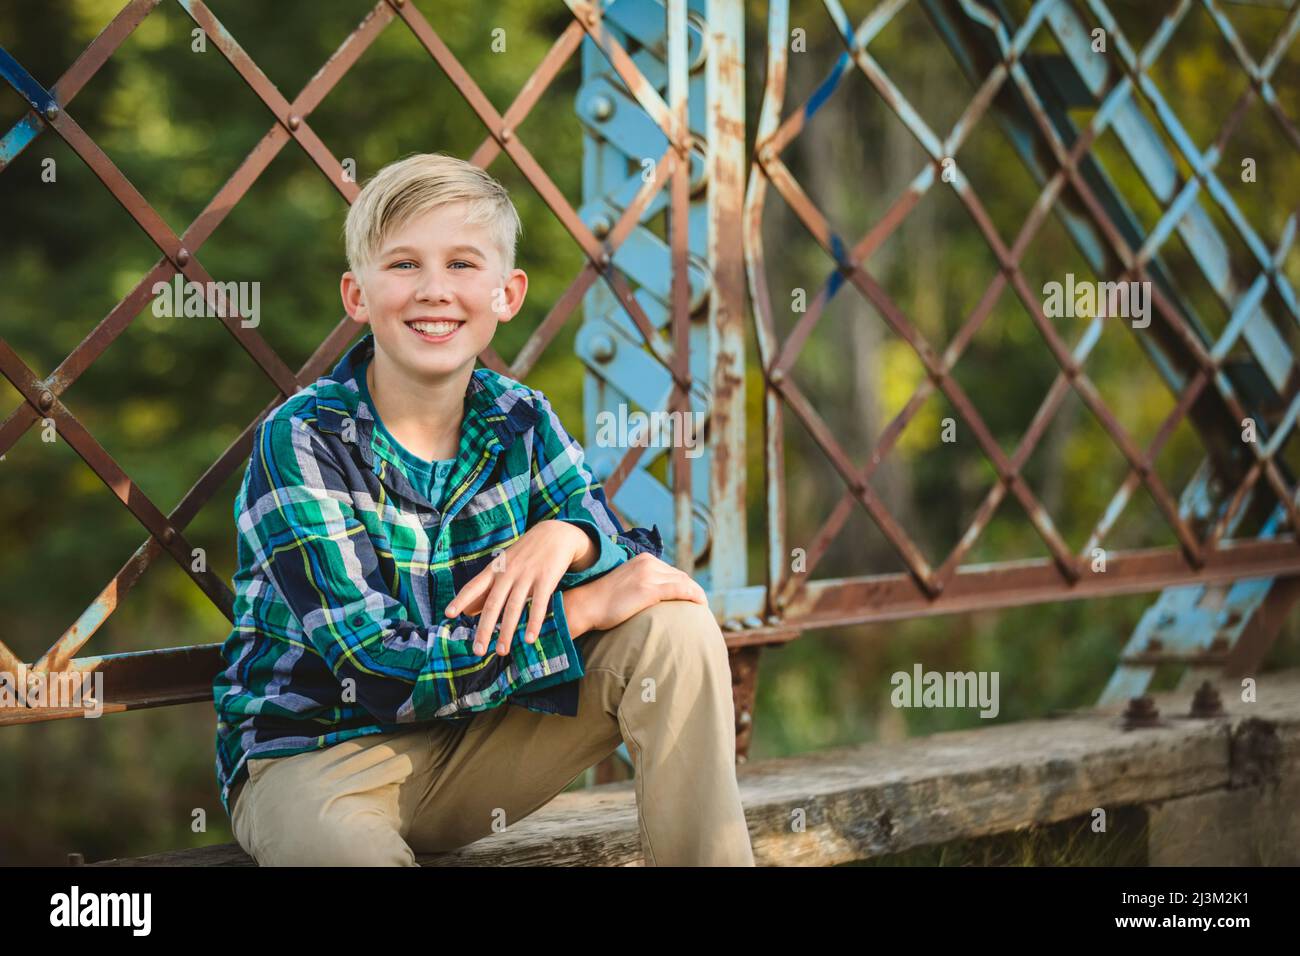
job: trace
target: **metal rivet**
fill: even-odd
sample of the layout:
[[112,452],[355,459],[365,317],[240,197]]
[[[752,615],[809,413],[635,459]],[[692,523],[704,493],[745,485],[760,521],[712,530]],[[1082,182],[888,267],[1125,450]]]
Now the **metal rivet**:
[[604,270],[610,266],[612,260],[608,251],[603,251],[598,258],[598,263],[601,269]]
[[48,390],[43,392],[39,397],[38,402],[39,407],[43,410],[47,410],[52,407],[54,400],[54,395]]
[[288,125],[291,130],[297,130],[301,124],[301,117],[297,114],[292,114],[288,119]]
[[605,95],[600,95],[592,98],[590,102],[590,113],[593,118],[599,121],[606,121],[615,113],[615,103],[611,98]]
[[170,544],[174,542],[176,538],[176,532],[174,528],[169,526],[164,531],[162,535],[162,541],[166,544]]
[[182,267],[188,264],[190,260],[190,255],[187,249],[183,247],[178,250],[176,257],[176,262]]
[[603,239],[611,232],[613,225],[609,217],[602,214],[596,217],[592,225],[593,234],[599,238]]
[[55,120],[59,113],[59,107],[55,104],[51,104],[44,110],[44,115],[47,120]]
[[511,127],[503,127],[499,135],[502,142],[508,142],[512,137],[513,133]]
[[785,372],[780,367],[772,370],[769,376],[769,380],[774,384],[778,384],[785,379]]
[[610,361],[616,353],[617,345],[610,335],[602,333],[592,337],[590,349],[593,359],[602,363]]

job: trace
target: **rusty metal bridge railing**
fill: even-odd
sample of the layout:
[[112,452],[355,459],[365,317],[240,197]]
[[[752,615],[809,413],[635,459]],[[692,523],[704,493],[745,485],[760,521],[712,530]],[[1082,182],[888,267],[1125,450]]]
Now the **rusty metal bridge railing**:
[[[294,98],[284,97],[201,0],[176,0],[270,112],[267,132],[188,228],[176,235],[73,117],[77,93],[162,0],[131,0],[53,86],[45,88],[0,47],[0,73],[31,109],[0,141],[0,172],[42,135],[56,134],[83,160],[161,252],[157,263],[57,367],[42,377],[0,339],[0,371],[23,398],[0,425],[0,455],[36,423],[48,421],[143,526],[148,536],[103,590],[30,668],[104,673],[108,711],[210,699],[218,644],[99,656],[77,656],[154,561],[167,554],[229,619],[234,596],[220,573],[195,569],[185,529],[212,495],[245,461],[258,416],[167,513],[152,502],[60,400],[146,306],[154,284],[180,274],[209,288],[201,247],[282,149],[300,147],[347,203],[359,189],[309,123],[312,112],[385,29],[408,29],[482,121],[487,135],[470,160],[485,168],[504,153],[581,248],[586,263],[511,363],[489,348],[483,364],[520,379],[528,374],[581,302],[585,315],[578,350],[588,369],[588,416],[619,401],[707,414],[707,456],[693,464],[681,446],[670,449],[669,487],[660,495],[646,467],[657,452],[642,445],[595,457],[612,507],[635,524],[667,513],[673,560],[704,580],[733,654],[740,753],[748,747],[758,650],[812,628],[1118,593],[1163,592],[1126,647],[1106,699],[1140,695],[1161,662],[1190,664],[1190,672],[1258,664],[1296,592],[1289,582],[1299,570],[1296,480],[1282,457],[1300,411],[1300,386],[1287,337],[1300,312],[1282,265],[1294,242],[1296,212],[1271,250],[1236,207],[1216,168],[1249,105],[1264,102],[1288,146],[1300,150],[1300,137],[1273,84],[1300,24],[1295,3],[1265,57],[1253,60],[1216,0],[1176,2],[1144,47],[1135,50],[1102,0],[1043,0],[1014,4],[968,0],[883,0],[855,27],[837,0],[822,4],[843,51],[811,97],[783,116],[791,25],[786,0],[769,4],[764,89],[755,142],[746,141],[744,9],[736,0],[567,2],[572,17],[508,110],[499,114],[413,2],[381,0]],[[1151,326],[1134,335],[1178,402],[1146,448],[1125,430],[1083,368],[1104,327],[1096,316],[1071,346],[1047,317],[1020,264],[1050,213],[1058,217],[1096,275],[1151,283],[1155,307]],[[921,146],[926,158],[908,187],[853,245],[837,234],[780,157],[849,75],[861,75]],[[860,467],[796,381],[792,369],[832,297],[852,287],[917,355],[927,375]],[[950,402],[998,475],[965,534],[936,567],[888,509],[870,481],[924,401],[937,391]],[[930,343],[872,273],[869,260],[928,192],[951,187],[998,263],[997,273],[950,343]],[[967,345],[1005,290],[1021,301],[1060,371],[1019,444],[1007,455],[951,372]],[[1070,550],[1022,470],[1069,393],[1080,398],[1128,463],[1127,475],[1081,552]],[[1250,82],[1216,139],[1199,148],[1148,73],[1183,19],[1199,8],[1210,16]],[[919,9],[971,83],[971,101],[947,135],[934,131],[871,54],[871,43],[909,1]],[[567,61],[581,50],[590,140],[583,208],[575,210],[515,132]],[[770,191],[786,203],[827,257],[826,281],[783,341],[777,333],[762,226]],[[1003,238],[962,168],[962,149],[979,122],[996,122],[1042,192],[1015,236]],[[845,488],[809,544],[807,570],[791,570],[785,499],[786,408],[826,456]],[[763,379],[766,579],[748,581],[745,506],[745,429],[744,348],[750,310]],[[264,414],[333,366],[356,329],[345,317],[299,370],[290,369],[259,334],[232,317],[219,320],[278,390]],[[859,506],[905,563],[905,572],[818,579],[811,573]],[[1006,498],[1016,500],[1050,557],[965,566],[963,560]],[[1106,574],[1093,573],[1093,561],[1131,497],[1145,489],[1173,531],[1177,547],[1107,553]],[[1163,212],[1156,227],[1143,230],[1092,147],[1112,128]],[[1216,337],[1198,317],[1161,248],[1177,233],[1231,318]],[[1207,457],[1187,488],[1169,488],[1153,466],[1160,449],[1183,420],[1192,422]],[[1229,257],[1204,204],[1214,203],[1253,257],[1250,275]],[[670,213],[667,245],[650,243],[643,222],[666,204]],[[29,707],[0,714],[2,724],[80,713]],[[1232,538],[1245,514],[1264,515],[1257,535]],[[1030,48],[1045,30],[1063,52],[1049,59]],[[1244,342],[1255,365],[1247,371],[1226,358]],[[0,642],[0,671],[23,663]],[[1103,30],[1111,52],[1099,57],[1089,40]],[[1079,104],[1094,110],[1081,128],[1068,115]],[[1258,425],[1258,443],[1239,439],[1246,419]],[[1194,174],[1183,178],[1165,142]]]

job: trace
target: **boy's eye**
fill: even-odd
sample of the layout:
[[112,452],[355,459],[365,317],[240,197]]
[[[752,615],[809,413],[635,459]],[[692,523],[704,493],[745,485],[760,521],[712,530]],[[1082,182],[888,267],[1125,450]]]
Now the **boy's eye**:
[[451,263],[452,266],[461,265],[471,268],[474,266],[472,264],[462,260],[458,260]]
[[416,264],[410,260],[405,260],[395,263],[391,268],[397,268],[404,265],[409,265],[413,266]]

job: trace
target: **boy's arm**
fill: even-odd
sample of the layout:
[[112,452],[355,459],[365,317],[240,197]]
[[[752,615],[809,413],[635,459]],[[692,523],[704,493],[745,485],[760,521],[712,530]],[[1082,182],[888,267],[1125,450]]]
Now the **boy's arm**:
[[[252,547],[262,567],[302,625],[305,636],[346,689],[351,680],[355,701],[382,723],[412,722],[497,706],[514,688],[505,677],[510,666],[544,672],[569,666],[575,655],[558,590],[552,597],[536,643],[522,639],[526,621],[520,621],[510,655],[474,655],[471,647],[477,621],[468,615],[445,618],[429,629],[414,624],[386,586],[370,536],[356,515],[344,476],[317,433],[290,418],[265,421],[256,431],[239,531]],[[477,695],[472,707],[464,702],[465,695]],[[513,672],[517,687],[520,670]]]
[[595,560],[588,567],[567,572],[558,583],[559,590],[573,588],[602,575],[643,551],[662,558],[663,544],[657,529],[635,528],[625,531],[607,505],[604,492],[585,463],[585,454],[580,444],[570,436],[544,394],[533,389],[534,402],[540,414],[534,433],[529,526],[548,518],[574,523],[588,534],[596,550]]

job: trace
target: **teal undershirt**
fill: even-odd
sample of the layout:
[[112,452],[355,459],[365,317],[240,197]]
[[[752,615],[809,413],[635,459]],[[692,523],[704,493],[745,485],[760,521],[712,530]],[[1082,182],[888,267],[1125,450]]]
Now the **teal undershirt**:
[[367,385],[366,371],[369,361],[359,368],[357,379],[362,396],[373,412],[377,429],[384,437],[399,460],[401,466],[416,489],[422,493],[436,509],[441,510],[444,484],[456,459],[431,460],[420,458],[401,445],[382,422]]

